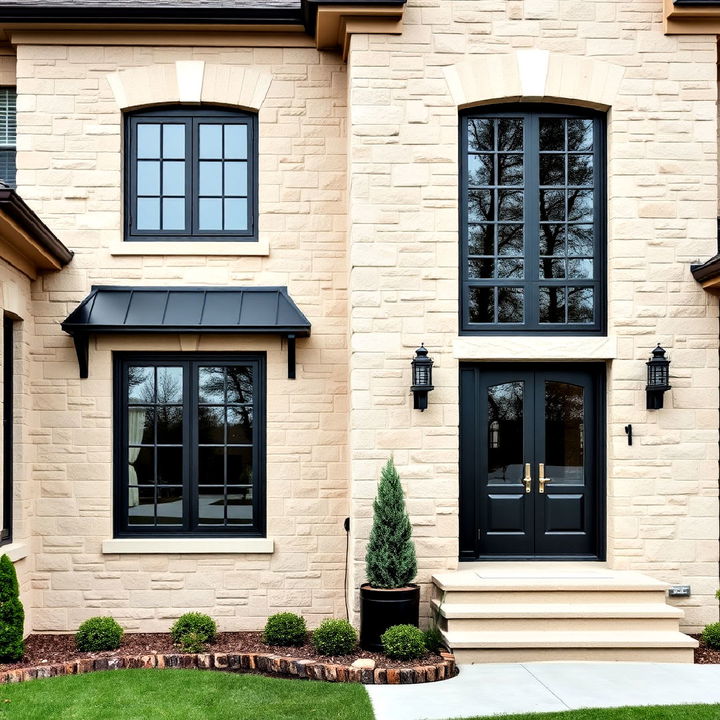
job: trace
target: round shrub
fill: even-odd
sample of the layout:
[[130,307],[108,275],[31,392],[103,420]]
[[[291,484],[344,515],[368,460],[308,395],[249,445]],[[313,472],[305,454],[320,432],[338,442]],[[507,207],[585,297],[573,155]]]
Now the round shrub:
[[182,646],[184,637],[193,634],[193,642],[205,643],[212,642],[216,639],[217,631],[217,626],[214,620],[207,615],[195,612],[191,612],[183,615],[171,626],[170,633],[174,644]]
[[263,642],[269,645],[290,646],[299,646],[305,643],[307,635],[307,630],[305,620],[300,616],[290,612],[274,614],[269,617],[265,626],[263,634]]
[[181,637],[177,645],[183,652],[190,653],[200,653],[205,652],[207,648],[202,635],[196,632],[189,632]]
[[396,625],[391,627],[382,634],[381,639],[382,644],[385,654],[392,659],[403,660],[415,659],[423,656],[427,651],[424,632],[412,625]]
[[438,653],[444,648],[444,641],[440,629],[436,626],[432,626],[423,632],[426,649],[432,653]]
[[320,626],[314,631],[312,638],[313,644],[318,653],[322,655],[345,655],[350,653],[356,648],[358,640],[357,632],[354,628],[347,620],[337,619],[329,619],[322,622]]
[[88,619],[80,625],[75,637],[76,644],[78,651],[92,652],[114,650],[119,647],[124,632],[122,627],[111,617],[100,616]]
[[704,629],[701,635],[701,638],[708,647],[716,649],[720,649],[720,622],[718,622],[707,625]]

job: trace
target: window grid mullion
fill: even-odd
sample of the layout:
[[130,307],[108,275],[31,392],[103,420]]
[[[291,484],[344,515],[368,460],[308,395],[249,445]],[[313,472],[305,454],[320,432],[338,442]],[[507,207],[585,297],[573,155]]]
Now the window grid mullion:
[[539,121],[537,113],[527,114],[525,126],[525,145],[524,149],[525,163],[525,197],[524,252],[526,265],[525,300],[525,325],[531,327],[539,326],[539,241],[540,237],[539,216]]

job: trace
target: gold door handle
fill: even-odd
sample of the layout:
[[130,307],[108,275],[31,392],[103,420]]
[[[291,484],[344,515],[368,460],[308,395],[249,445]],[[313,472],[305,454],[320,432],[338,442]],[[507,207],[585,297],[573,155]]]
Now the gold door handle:
[[523,482],[525,489],[525,493],[528,494],[531,492],[532,479],[531,476],[531,466],[529,462],[524,465],[524,473]]
[[538,471],[539,479],[539,493],[544,495],[545,491],[545,484],[552,482],[551,478],[545,478],[545,463],[539,463]]

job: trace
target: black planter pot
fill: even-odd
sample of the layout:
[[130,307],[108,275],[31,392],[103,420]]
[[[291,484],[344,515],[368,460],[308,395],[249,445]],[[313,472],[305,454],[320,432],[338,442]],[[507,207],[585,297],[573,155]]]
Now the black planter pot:
[[419,605],[420,591],[419,586],[412,584],[406,587],[397,589],[379,589],[373,588],[368,584],[363,584],[360,589],[360,644],[362,648],[371,651],[382,651],[381,636],[389,627],[400,624],[407,624],[419,626]]

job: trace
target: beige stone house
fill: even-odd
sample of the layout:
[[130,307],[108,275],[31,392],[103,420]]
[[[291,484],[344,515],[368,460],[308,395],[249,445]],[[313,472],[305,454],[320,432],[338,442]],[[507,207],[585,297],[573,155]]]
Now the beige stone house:
[[[448,641],[466,660],[551,657],[690,659],[692,642],[683,635],[718,619],[718,303],[716,298],[718,189],[718,51],[720,3],[697,0],[344,0],[0,0],[0,174],[11,188],[0,190],[0,297],[3,315],[2,549],[17,563],[30,631],[71,631],[90,615],[111,614],[130,631],[160,631],[187,609],[211,613],[223,629],[258,629],[271,613],[292,608],[314,625],[327,616],[356,618],[356,600],[379,469],[392,453],[404,482],[417,545],[424,617],[439,606]],[[410,363],[422,342],[434,363],[427,410],[414,409]],[[670,389],[647,397],[647,360],[658,343],[668,352]]]

